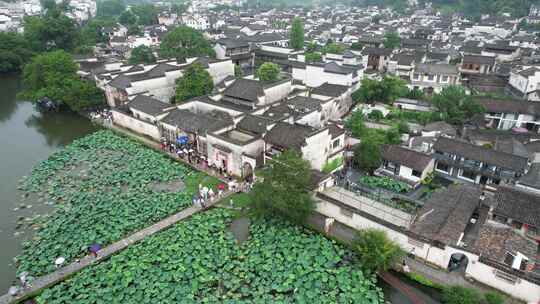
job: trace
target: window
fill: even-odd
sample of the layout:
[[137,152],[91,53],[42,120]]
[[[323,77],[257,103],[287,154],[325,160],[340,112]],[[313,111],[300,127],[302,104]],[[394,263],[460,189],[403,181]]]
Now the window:
[[422,174],[423,173],[417,170],[413,170],[412,173],[413,176],[416,177],[420,178]]
[[347,209],[341,208],[340,209],[340,214],[349,218],[352,218],[353,216],[353,212]]
[[340,146],[340,139],[338,139],[334,141],[333,144],[333,149],[335,149]]
[[434,81],[435,79],[435,75],[427,75],[427,80],[430,81]]
[[442,171],[447,173],[451,170],[448,169],[450,169],[448,165],[438,162],[437,165],[436,169],[440,171]]
[[449,76],[442,76],[441,79],[442,84],[443,83],[447,83],[449,80]]
[[420,79],[420,74],[415,73],[414,75],[413,73],[413,79],[418,80]]
[[462,174],[461,172],[460,177],[468,179],[474,181],[476,180],[476,174],[474,172],[467,170],[462,170]]

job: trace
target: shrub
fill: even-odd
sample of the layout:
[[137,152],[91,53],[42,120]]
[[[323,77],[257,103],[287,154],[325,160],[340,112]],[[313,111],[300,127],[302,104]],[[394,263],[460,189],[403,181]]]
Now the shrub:
[[496,292],[491,291],[484,294],[484,296],[485,302],[488,304],[504,304],[504,297],[500,294]]
[[368,118],[375,121],[379,121],[383,119],[384,117],[383,113],[379,110],[373,110],[368,114]]
[[443,304],[481,304],[481,296],[477,290],[460,286],[454,286],[443,289]]
[[405,253],[398,244],[389,239],[385,231],[374,229],[365,229],[357,232],[357,234],[352,245],[359,258],[363,270],[369,273],[386,270],[403,257]]

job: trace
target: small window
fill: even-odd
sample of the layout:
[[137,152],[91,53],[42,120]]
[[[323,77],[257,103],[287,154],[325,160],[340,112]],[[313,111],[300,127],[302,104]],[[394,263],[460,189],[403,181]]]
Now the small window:
[[347,209],[341,208],[340,209],[340,214],[349,218],[352,218],[353,216],[353,212]]
[[338,139],[334,141],[333,144],[333,149],[334,149],[340,146],[340,139]]
[[437,165],[436,169],[447,173],[449,172],[449,166],[445,164],[438,162]]
[[420,178],[422,174],[423,173],[417,170],[413,170],[412,173],[413,176]]
[[443,76],[442,75],[441,82],[446,83],[448,82],[449,78],[449,76]]
[[413,73],[413,79],[418,80],[420,79],[420,74],[415,73],[414,75]]
[[430,81],[434,81],[435,77],[435,75],[427,75],[427,80]]
[[507,265],[512,266],[514,259],[514,255],[510,254],[512,253],[507,252],[504,259],[504,263]]

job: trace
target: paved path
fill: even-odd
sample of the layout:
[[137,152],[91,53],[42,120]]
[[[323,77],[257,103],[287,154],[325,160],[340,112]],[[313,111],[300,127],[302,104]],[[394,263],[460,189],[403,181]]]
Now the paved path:
[[[74,262],[59,269],[54,272],[38,278],[32,282],[32,286],[23,290],[16,298],[6,294],[0,297],[0,304],[6,304],[17,303],[25,299],[27,299],[40,293],[42,289],[49,287],[58,283],[86,267],[105,259],[118,252],[124,249],[130,245],[156,233],[166,229],[184,219],[185,219],[202,210],[200,207],[189,207],[159,222],[141,230],[100,250],[97,258],[88,255],[78,261]],[[234,192],[225,192],[221,199],[213,202],[207,202],[208,206],[213,206],[233,193]]]

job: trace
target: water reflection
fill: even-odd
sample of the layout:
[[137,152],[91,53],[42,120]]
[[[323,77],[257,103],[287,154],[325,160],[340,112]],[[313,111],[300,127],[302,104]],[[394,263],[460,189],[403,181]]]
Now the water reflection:
[[15,102],[17,93],[20,87],[20,80],[16,77],[2,76],[0,79],[0,123],[10,118],[18,107],[18,104]]

